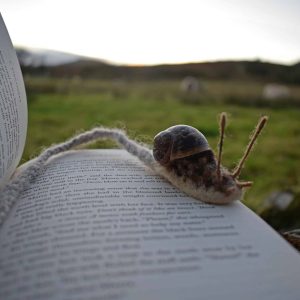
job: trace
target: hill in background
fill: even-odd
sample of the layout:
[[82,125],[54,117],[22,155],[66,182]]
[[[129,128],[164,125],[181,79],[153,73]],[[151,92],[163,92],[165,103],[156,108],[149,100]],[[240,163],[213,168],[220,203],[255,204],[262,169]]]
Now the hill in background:
[[24,75],[46,76],[57,78],[71,78],[76,77],[83,78],[106,79],[141,80],[170,79],[179,79],[190,76],[207,79],[234,79],[259,80],[285,83],[290,84],[300,84],[300,63],[289,66],[259,61],[221,61],[215,62],[193,63],[167,65],[143,66],[129,66],[112,64],[104,61],[82,57],[71,54],[52,51],[34,51],[26,49],[16,49]]

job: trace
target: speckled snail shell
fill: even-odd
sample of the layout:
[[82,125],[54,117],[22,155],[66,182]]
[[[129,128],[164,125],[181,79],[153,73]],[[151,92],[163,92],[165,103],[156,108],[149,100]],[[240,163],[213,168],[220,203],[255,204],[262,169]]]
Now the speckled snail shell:
[[162,165],[166,165],[171,161],[181,158],[193,155],[210,149],[208,142],[203,134],[195,128],[187,125],[177,125],[169,128],[157,134],[154,138],[153,155],[156,161]]

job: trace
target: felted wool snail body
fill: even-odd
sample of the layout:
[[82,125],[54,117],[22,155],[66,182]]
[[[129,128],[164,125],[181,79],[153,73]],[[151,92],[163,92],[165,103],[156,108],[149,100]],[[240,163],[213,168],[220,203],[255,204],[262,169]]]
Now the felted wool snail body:
[[219,151],[218,160],[216,157],[204,135],[196,129],[187,125],[179,125],[173,126],[157,134],[154,139],[153,156],[157,163],[156,170],[174,185],[187,194],[195,198],[208,203],[223,204],[242,199],[243,189],[252,185],[252,182],[242,182],[238,181],[238,177],[241,171],[242,166],[251,150],[255,140],[259,134],[268,118],[263,117],[259,123],[242,159],[234,172],[230,172],[225,168],[221,166],[221,159],[225,125],[226,125],[226,115],[222,113],[220,124],[221,135],[220,133]]

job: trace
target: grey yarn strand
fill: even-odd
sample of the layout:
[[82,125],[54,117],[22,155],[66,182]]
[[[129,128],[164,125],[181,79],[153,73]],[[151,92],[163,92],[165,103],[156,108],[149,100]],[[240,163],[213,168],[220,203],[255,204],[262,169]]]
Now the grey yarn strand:
[[47,149],[38,156],[31,165],[30,165],[7,184],[0,193],[0,226],[1,226],[13,205],[17,200],[19,196],[41,172],[44,166],[51,157],[55,155],[72,149],[77,146],[89,143],[99,139],[112,139],[118,143],[130,153],[140,159],[143,163],[151,168],[154,162],[153,155],[149,149],[128,138],[124,132],[118,129],[100,128],[96,128],[78,135],[63,143],[52,146]]

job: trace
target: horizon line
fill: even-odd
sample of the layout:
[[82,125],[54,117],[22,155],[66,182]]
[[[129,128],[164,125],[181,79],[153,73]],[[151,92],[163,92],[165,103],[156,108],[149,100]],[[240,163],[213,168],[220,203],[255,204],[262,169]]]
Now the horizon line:
[[237,58],[218,58],[209,60],[187,61],[168,62],[146,63],[135,63],[119,62],[108,59],[71,52],[66,51],[57,49],[53,49],[45,48],[35,47],[13,44],[15,49],[22,49],[35,51],[40,52],[46,51],[59,53],[76,57],[84,59],[88,59],[97,61],[117,66],[132,67],[146,67],[166,65],[175,65],[198,64],[207,63],[230,62],[253,62],[258,61],[258,62],[274,64],[288,66],[292,66],[300,63],[300,58],[292,60],[288,62],[263,58],[259,57]]

